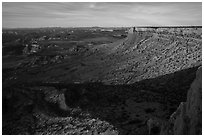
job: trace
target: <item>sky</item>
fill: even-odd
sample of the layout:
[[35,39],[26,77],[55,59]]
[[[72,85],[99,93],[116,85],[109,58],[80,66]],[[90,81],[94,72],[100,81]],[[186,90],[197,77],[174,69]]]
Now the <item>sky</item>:
[[19,28],[52,27],[91,27],[95,26],[104,27],[119,27],[142,26],[169,26],[202,25],[202,3],[200,2],[191,3],[183,2],[179,3],[175,2],[164,3],[154,2],[128,2],[130,3],[122,2],[95,2],[97,3],[89,2],[67,2],[63,3],[45,2],[44,3],[40,2],[36,3],[32,2],[2,2],[2,23],[3,28]]

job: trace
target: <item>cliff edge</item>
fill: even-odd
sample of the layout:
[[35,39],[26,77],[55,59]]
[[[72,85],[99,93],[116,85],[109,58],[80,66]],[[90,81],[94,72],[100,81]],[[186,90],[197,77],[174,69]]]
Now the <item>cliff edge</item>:
[[181,102],[181,103],[177,109],[171,116],[168,122],[168,124],[163,125],[161,132],[161,134],[166,134],[185,135],[201,135],[202,133],[202,67],[199,67],[196,74],[196,78],[191,85],[190,89],[188,91],[187,97],[187,101],[185,102]]

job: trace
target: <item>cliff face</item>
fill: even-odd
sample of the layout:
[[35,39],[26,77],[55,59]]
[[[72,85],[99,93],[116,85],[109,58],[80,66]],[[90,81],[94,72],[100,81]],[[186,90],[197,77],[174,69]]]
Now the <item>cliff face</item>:
[[191,85],[187,95],[187,101],[185,102],[181,102],[181,103],[176,111],[172,114],[168,123],[163,129],[161,132],[161,134],[166,134],[185,135],[197,135],[202,134],[202,67],[199,67],[196,74],[196,78]]
[[[186,34],[185,28],[179,28],[175,29],[167,28],[157,29],[149,30],[151,29],[146,30],[143,28],[139,28],[135,27],[130,29],[128,33],[126,38],[117,42],[101,46],[98,52],[103,51],[104,56],[102,60],[107,62],[99,62],[104,66],[108,65],[109,62],[111,62],[110,66],[114,66],[114,68],[100,73],[109,72],[102,75],[105,76],[101,81],[105,83],[123,84],[124,83],[130,84],[146,79],[154,78],[171,73],[185,69],[190,68],[201,65],[202,59],[202,41],[198,34],[199,34],[199,30],[197,30],[197,33],[191,32],[187,35],[180,34],[180,30]],[[96,67],[95,70],[99,70]],[[110,68],[108,66],[106,68]],[[119,75],[122,74],[123,76]]]
[[190,121],[189,122],[190,126],[189,124],[190,128],[186,131],[189,131],[186,133],[193,134],[202,134],[202,68],[200,67],[197,72],[196,78],[194,82],[192,83],[191,88],[188,93],[186,108],[187,113],[186,111],[188,118],[189,116]]

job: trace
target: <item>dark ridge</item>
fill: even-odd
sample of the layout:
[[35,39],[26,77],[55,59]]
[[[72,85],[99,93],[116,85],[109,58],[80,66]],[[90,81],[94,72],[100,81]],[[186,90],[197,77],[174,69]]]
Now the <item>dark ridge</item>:
[[[3,84],[3,120],[13,120],[13,123],[15,123],[15,118],[23,118],[33,113],[36,109],[42,113],[47,115],[61,117],[65,117],[69,116],[85,118],[84,112],[89,112],[92,118],[98,118],[107,121],[113,125],[117,128],[120,134],[146,134],[147,128],[145,124],[144,125],[146,119],[132,119],[126,111],[121,112],[121,107],[127,107],[126,104],[128,100],[134,97],[136,99],[135,102],[151,102],[157,98],[157,102],[161,103],[165,109],[162,111],[167,113],[162,117],[165,119],[169,118],[173,111],[175,111],[179,103],[186,100],[186,95],[191,83],[195,77],[195,74],[198,67],[195,67],[151,79],[144,80],[133,84],[127,85],[122,84],[120,85],[105,85],[102,83],[84,83],[80,84],[64,83],[46,83],[40,82],[17,84],[6,87]],[[63,110],[58,106],[63,103],[61,99],[54,103],[53,101],[49,102],[45,100],[47,93],[42,89],[44,88],[49,90],[51,87],[57,90],[57,92],[52,94],[58,96],[56,95],[63,93],[65,97],[65,104],[70,108]],[[144,115],[148,114],[154,115],[157,109],[151,108],[144,109]],[[137,124],[139,129],[145,129],[142,133],[138,133],[136,130],[132,130],[126,129],[126,126],[133,127]],[[9,134],[9,132],[3,125],[3,134]],[[30,133],[35,133],[37,129],[33,127]],[[15,107],[13,103],[21,105],[20,107],[21,109]],[[27,104],[29,100],[34,103]],[[36,123],[31,120],[31,123],[35,125]],[[24,115],[19,115],[19,113],[24,113]],[[76,109],[80,107],[80,111]],[[137,116],[141,117],[141,114],[137,115]],[[160,84],[165,81],[161,86]]]

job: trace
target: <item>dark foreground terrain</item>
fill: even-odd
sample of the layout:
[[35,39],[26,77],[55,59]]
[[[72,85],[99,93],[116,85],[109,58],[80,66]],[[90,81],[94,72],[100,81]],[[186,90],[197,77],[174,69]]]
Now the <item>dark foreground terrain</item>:
[[157,119],[160,123],[165,123],[177,109],[180,103],[187,100],[187,93],[196,76],[197,68],[202,65],[202,55],[201,51],[202,41],[201,35],[202,31],[200,27],[150,28],[112,28],[96,28],[74,28],[70,29],[60,28],[29,29],[3,30],[3,76],[2,81],[3,87],[3,111],[2,126],[3,134],[150,134],[159,134],[161,130],[156,128],[150,133],[149,119]]

